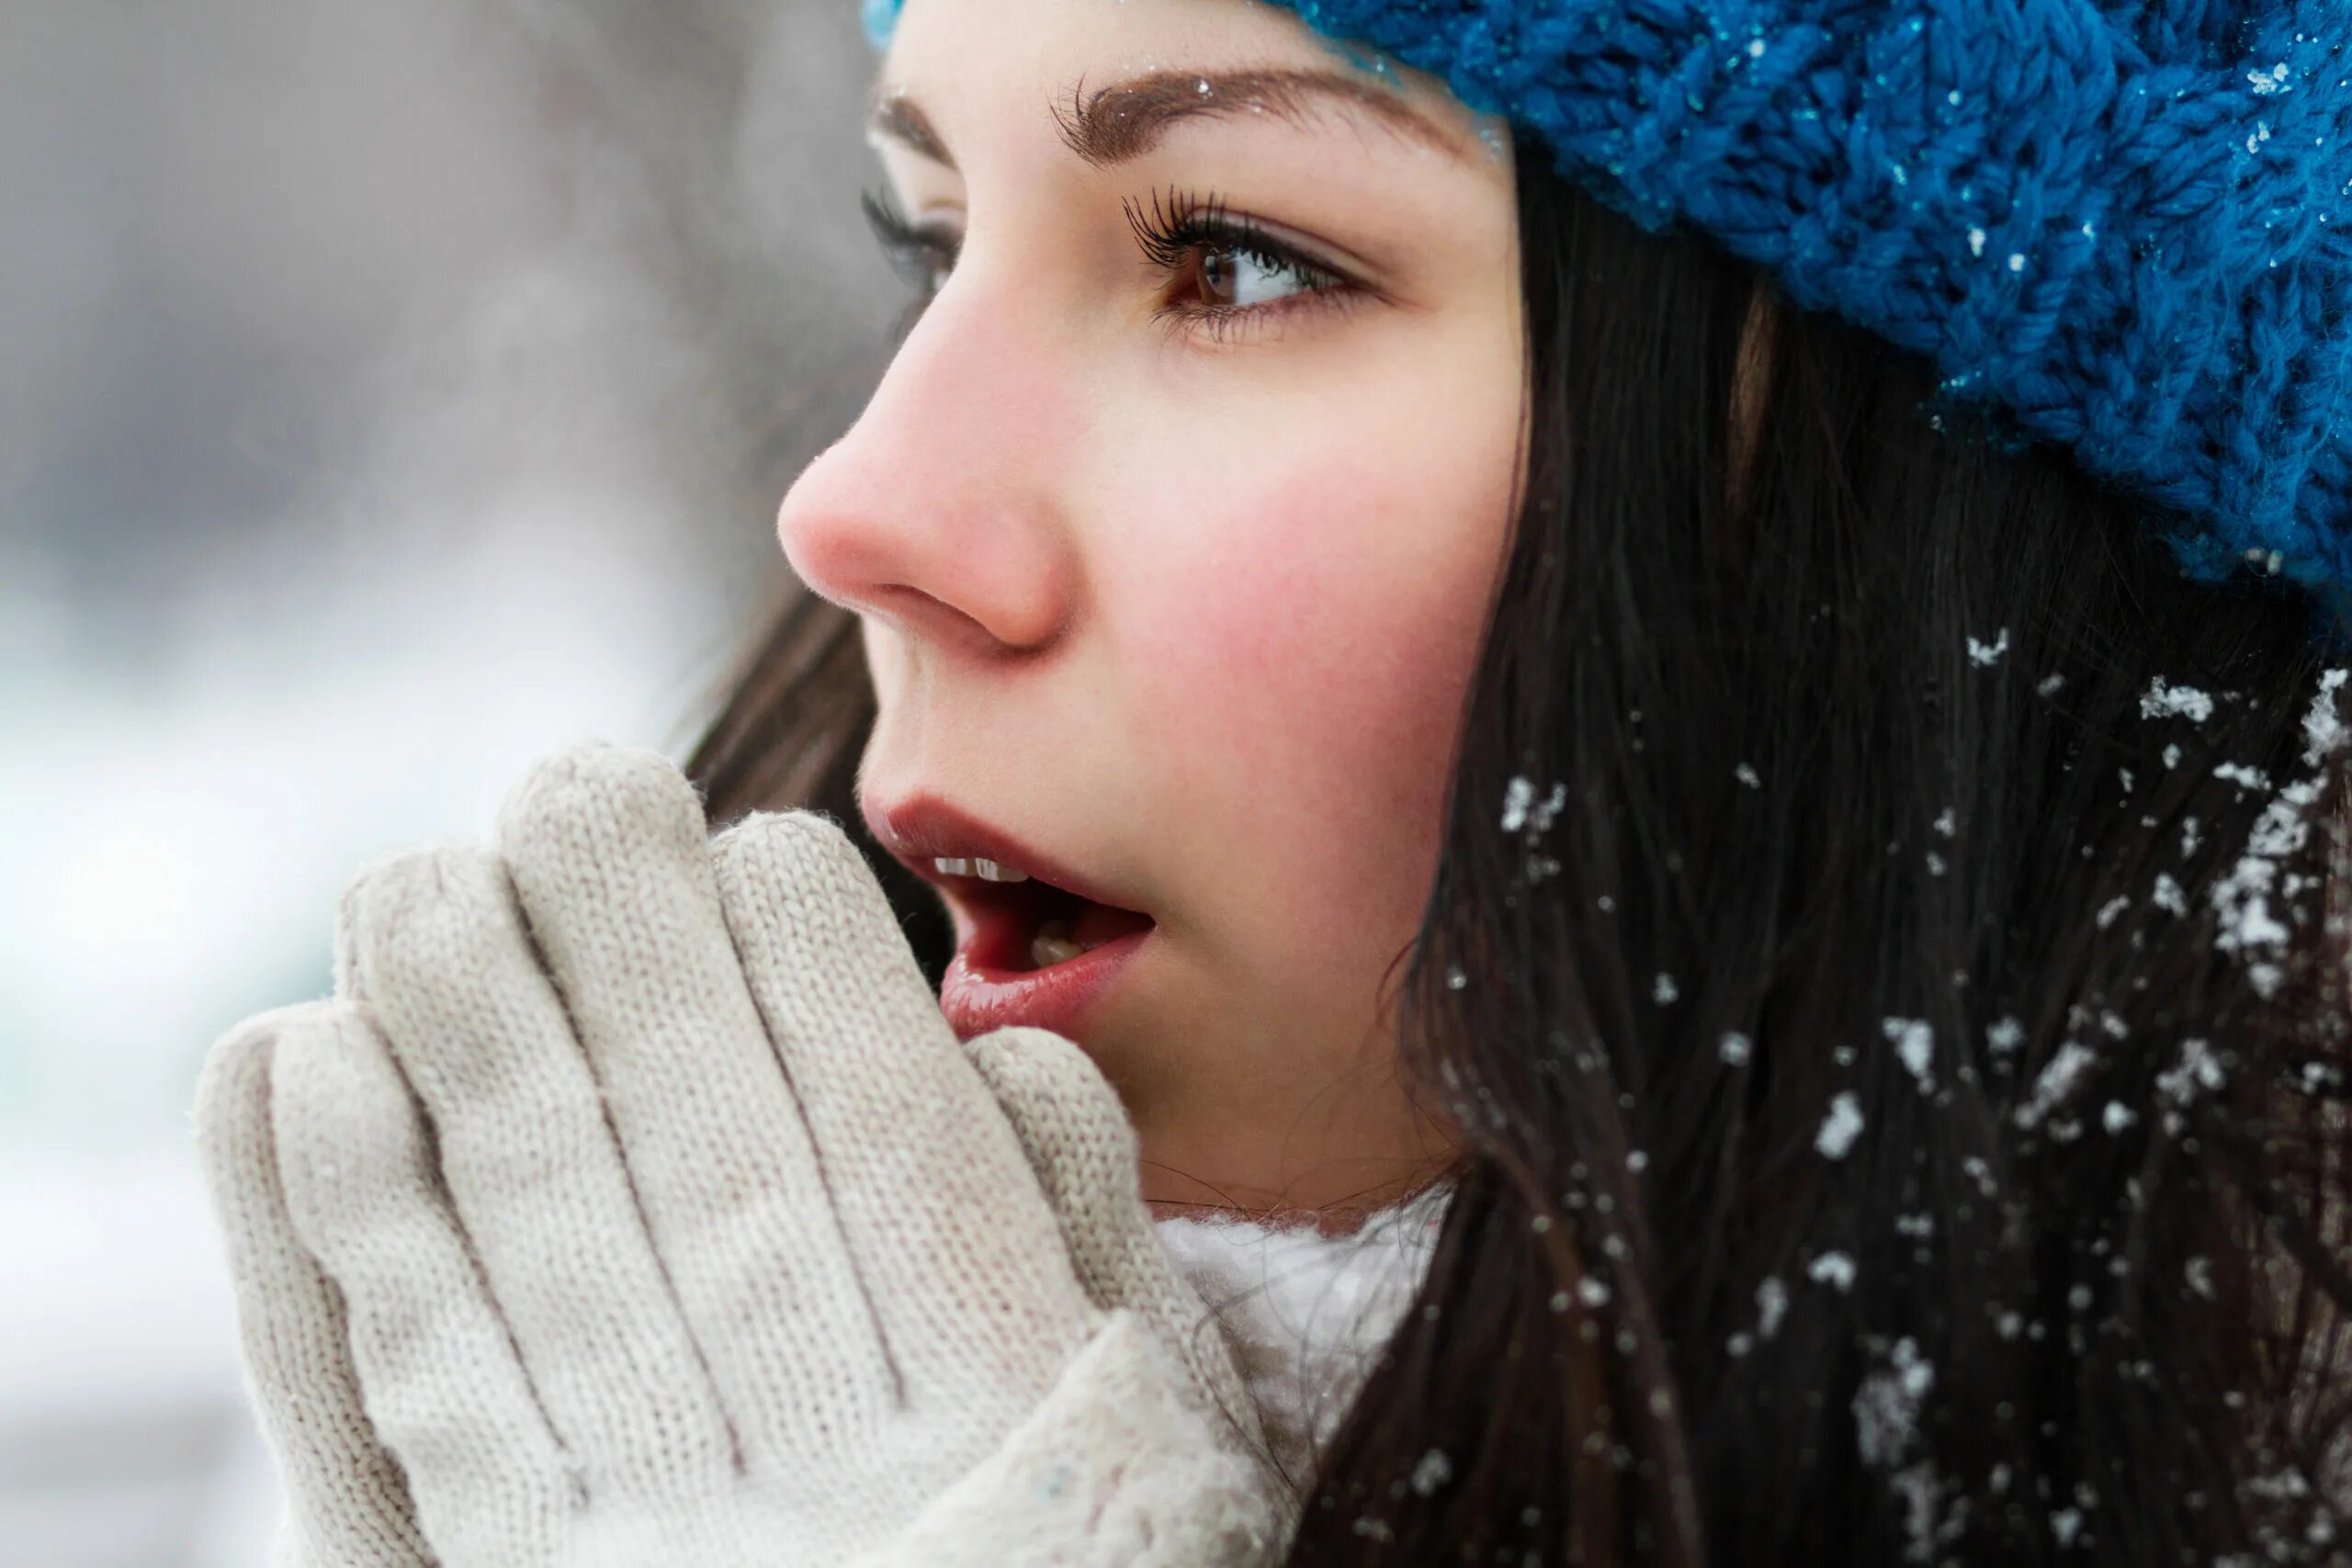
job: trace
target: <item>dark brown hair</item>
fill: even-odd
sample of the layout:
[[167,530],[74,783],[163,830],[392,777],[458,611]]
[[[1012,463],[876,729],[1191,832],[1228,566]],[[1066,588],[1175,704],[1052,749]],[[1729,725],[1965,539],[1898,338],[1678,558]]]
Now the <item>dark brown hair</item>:
[[[1291,1563],[2196,1563],[2341,1561],[2351,1361],[2343,902],[2346,751],[2333,748],[2332,620],[2274,583],[2190,584],[2134,507],[1987,416],[1947,401],[1924,362],[1838,320],[1789,308],[1744,264],[1695,237],[1650,235],[1590,199],[1519,147],[1532,423],[1517,532],[1466,712],[1438,874],[1400,978],[1404,1077],[1461,1131],[1458,1184],[1425,1285],[1312,1479]],[[858,829],[854,772],[873,711],[854,618],[802,596],[764,639],[690,763],[717,822],[752,809],[811,805]],[[934,977],[947,949],[933,896],[873,854]],[[1734,396],[1758,298],[1773,326],[1754,382]]]

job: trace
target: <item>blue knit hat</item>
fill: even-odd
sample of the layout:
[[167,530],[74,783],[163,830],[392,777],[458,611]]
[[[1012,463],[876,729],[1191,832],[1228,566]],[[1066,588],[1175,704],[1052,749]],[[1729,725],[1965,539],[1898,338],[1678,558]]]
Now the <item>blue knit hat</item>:
[[[2351,0],[1276,0],[1318,30],[1441,77],[1465,104],[1542,136],[1565,175],[1653,233],[1683,224],[1761,266],[1799,307],[1828,310],[1933,361],[1947,398],[1993,404],[2026,434],[2068,448],[2083,468],[2143,502],[2192,578],[2215,582],[2242,568],[2294,581],[2336,606],[2352,582],[2352,224],[2343,214],[2352,186]],[[900,0],[865,0],[869,36],[886,40]]]

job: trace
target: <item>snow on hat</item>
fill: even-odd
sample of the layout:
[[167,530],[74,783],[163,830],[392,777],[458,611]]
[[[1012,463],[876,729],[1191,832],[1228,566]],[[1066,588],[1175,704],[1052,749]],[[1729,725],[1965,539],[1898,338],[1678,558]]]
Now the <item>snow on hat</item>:
[[[1363,45],[1442,79],[1463,102],[1541,137],[1566,176],[1653,233],[1686,225],[1761,267],[1799,307],[1830,310],[1933,361],[1946,399],[1985,405],[2140,503],[2192,578],[2215,582],[2242,569],[2294,581],[2335,607],[2352,597],[2352,238],[2343,209],[2352,188],[2352,7],[2338,0],[1276,0],[1329,38]],[[864,0],[869,36],[885,42],[901,0]]]

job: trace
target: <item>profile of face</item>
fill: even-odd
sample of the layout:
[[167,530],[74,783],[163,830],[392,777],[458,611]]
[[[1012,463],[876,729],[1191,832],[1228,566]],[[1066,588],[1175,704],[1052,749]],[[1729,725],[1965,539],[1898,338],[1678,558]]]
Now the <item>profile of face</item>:
[[[1428,900],[1463,705],[1509,537],[1523,412],[1523,336],[1510,143],[1432,79],[1383,66],[1251,0],[909,0],[879,73],[874,132],[904,246],[932,258],[935,289],[854,428],[804,471],[781,505],[778,534],[793,569],[816,593],[858,613],[879,710],[858,779],[869,822],[922,797],[945,802],[1150,919],[1148,933],[1069,1028],[1125,1097],[1141,1136],[1148,1199],[1348,1213],[1425,1178],[1442,1137],[1410,1111],[1396,1077],[1389,995]],[[967,952],[992,890],[950,876],[942,892]]]

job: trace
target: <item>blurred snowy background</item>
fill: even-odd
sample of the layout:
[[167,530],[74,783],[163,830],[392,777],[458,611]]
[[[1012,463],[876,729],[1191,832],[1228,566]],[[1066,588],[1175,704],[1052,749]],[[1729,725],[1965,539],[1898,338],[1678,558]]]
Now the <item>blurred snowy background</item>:
[[334,898],[360,862],[427,839],[487,839],[497,801],[532,759],[588,733],[684,753],[732,655],[786,586],[771,516],[797,468],[853,418],[880,365],[899,293],[854,211],[871,167],[856,123],[871,65],[849,0],[0,0],[0,1563],[8,1568],[241,1568],[264,1562],[275,1483],[242,1403],[228,1287],[190,1148],[186,1108],[207,1044],[245,1013],[328,992]]

